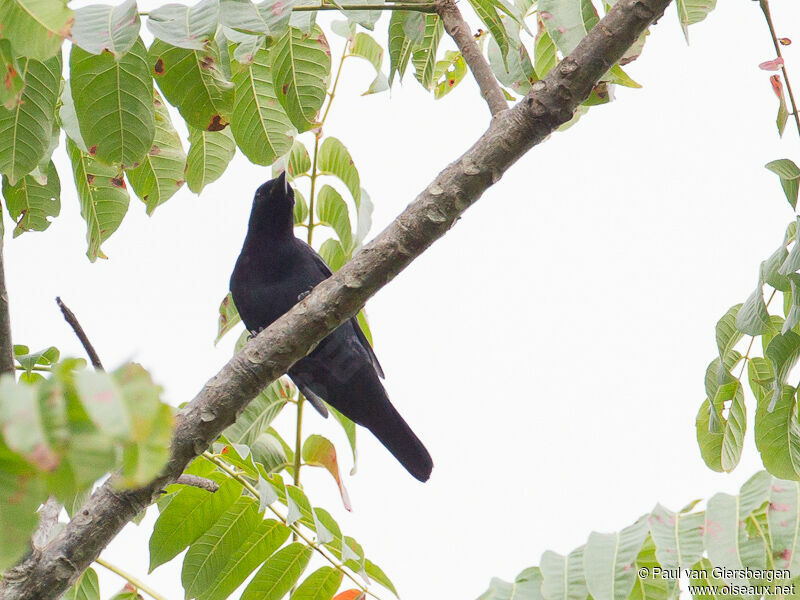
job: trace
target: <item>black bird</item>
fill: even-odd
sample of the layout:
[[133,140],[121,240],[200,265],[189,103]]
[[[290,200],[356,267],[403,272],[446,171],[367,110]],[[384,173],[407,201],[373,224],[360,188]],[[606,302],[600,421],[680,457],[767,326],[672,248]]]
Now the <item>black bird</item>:
[[[308,355],[293,365],[287,373],[307,399],[326,417],[327,413],[323,400],[355,422],[369,429],[411,474],[420,481],[427,481],[434,466],[429,453],[391,403],[381,382],[384,371],[354,316],[330,334]],[[283,315],[315,286],[333,273],[312,247],[295,237],[293,217],[294,191],[286,183],[284,174],[259,186],[255,194],[246,237],[230,280],[230,288],[234,302],[245,325],[252,332],[258,332]]]

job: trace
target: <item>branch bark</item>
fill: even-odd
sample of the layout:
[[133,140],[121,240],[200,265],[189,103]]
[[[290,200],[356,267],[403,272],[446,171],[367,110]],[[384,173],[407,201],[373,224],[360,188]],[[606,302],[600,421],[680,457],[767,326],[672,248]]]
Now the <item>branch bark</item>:
[[3,241],[0,235],[0,374],[14,374],[15,370],[14,365],[14,360],[10,321],[9,304],[5,281],[3,251]]
[[493,116],[509,108],[498,82],[475,40],[468,25],[453,0],[438,0],[436,4],[436,11],[442,20],[445,31],[449,34],[456,44],[475,79],[482,95],[486,101]]
[[63,530],[40,555],[7,571],[3,576],[0,600],[58,598],[132,517],[154,501],[165,486],[177,480],[188,463],[208,447],[262,389],[310,351],[313,346],[361,308],[365,302],[439,238],[443,236],[468,207],[529,149],[543,140],[570,118],[578,104],[588,97],[595,84],[649,25],[661,15],[671,0],[620,0],[575,49],[544,79],[534,84],[526,97],[513,108],[499,113],[479,140],[457,160],[445,168],[405,211],[333,276],[316,286],[311,294],[244,346],[178,415],[172,441],[171,458],[163,473],[148,485],[138,489],[124,491],[116,489],[110,480],[100,487]]
[[74,314],[63,302],[60,297],[56,297],[56,301],[66,321],[71,327],[86,351],[94,368],[99,371],[105,371],[99,357],[85,332]]

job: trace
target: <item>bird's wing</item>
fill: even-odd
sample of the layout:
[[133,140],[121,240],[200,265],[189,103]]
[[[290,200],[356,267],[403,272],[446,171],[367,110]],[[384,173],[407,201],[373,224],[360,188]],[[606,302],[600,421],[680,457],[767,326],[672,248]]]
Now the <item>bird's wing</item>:
[[[355,331],[358,341],[367,353],[372,364],[380,378],[384,379],[385,375],[376,355],[360,326],[356,317],[352,317],[350,321]],[[297,240],[308,255],[312,258],[314,263],[318,268],[323,277],[327,278],[331,276],[332,272],[320,255],[310,246],[301,240]]]

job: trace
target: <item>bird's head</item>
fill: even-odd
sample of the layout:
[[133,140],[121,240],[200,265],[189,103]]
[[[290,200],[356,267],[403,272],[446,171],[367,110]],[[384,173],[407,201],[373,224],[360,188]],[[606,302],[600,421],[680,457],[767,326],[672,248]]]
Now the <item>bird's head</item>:
[[249,225],[250,232],[260,235],[293,235],[294,192],[286,180],[286,175],[283,171],[277,178],[267,181],[258,188],[254,196]]

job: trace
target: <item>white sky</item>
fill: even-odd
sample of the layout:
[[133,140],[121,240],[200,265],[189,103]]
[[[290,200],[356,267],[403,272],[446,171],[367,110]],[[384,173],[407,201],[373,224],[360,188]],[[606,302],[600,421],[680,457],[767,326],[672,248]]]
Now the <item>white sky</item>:
[[[776,178],[762,166],[777,157],[800,159],[798,139],[790,121],[785,139],[779,141],[774,124],[777,102],[759,62],[775,57],[757,2],[723,2],[707,21],[691,29],[692,47],[686,47],[672,6],[628,72],[645,87],[639,90],[618,89],[615,103],[594,109],[576,126],[531,151],[461,219],[454,229],[367,304],[377,353],[386,371],[389,395],[433,454],[436,469],[427,485],[415,482],[367,432],[361,431],[358,475],[345,478],[355,510],[346,514],[328,475],[307,469],[302,477],[311,502],[330,509],[341,525],[392,578],[404,598],[476,598],[494,575],[509,579],[549,548],[564,553],[585,542],[591,530],[616,531],[661,502],[672,509],[719,491],[733,492],[761,466],[749,431],[742,463],[732,476],[713,473],[704,466],[696,446],[694,420],[703,395],[703,371],[715,354],[714,325],[731,304],[745,300],[755,285],[759,263],[777,247],[792,216]],[[238,156],[226,174],[197,198],[184,189],[149,218],[136,198],[119,231],[103,247],[110,259],[91,265],[85,256],[85,230],[63,148],[56,155],[62,182],[62,213],[46,233],[7,238],[5,252],[14,341],[38,348],[56,344],[65,354],[84,355],[53,301],[57,294],[75,311],[109,369],[131,358],[149,368],[172,404],[189,400],[228,359],[236,335],[213,347],[218,306],[243,239],[253,191],[270,173]],[[441,170],[485,130],[489,114],[470,78],[442,101],[425,94],[410,75],[389,94],[360,97],[373,78],[369,64],[349,59],[325,133],[345,141],[376,206],[371,238],[390,222]],[[141,578],[147,573],[149,528],[129,526],[103,555]],[[785,49],[787,64],[800,86],[800,21],[800,6],[787,0],[772,1],[779,34],[799,39]],[[178,559],[145,579],[170,598],[181,599]],[[349,455],[338,426],[307,410],[306,432],[324,433],[339,441],[341,462],[349,469]],[[105,594],[119,589],[123,582],[99,568]],[[382,42],[388,18],[377,25]],[[159,3],[139,2],[143,10]]]

